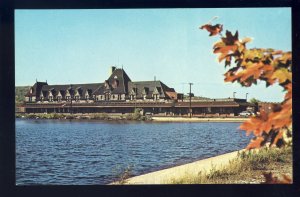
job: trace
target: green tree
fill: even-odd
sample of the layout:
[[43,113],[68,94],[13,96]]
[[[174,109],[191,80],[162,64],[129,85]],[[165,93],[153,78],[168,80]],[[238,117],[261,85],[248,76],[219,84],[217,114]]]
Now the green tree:
[[250,103],[257,104],[260,102],[261,102],[261,101],[255,98],[251,98],[250,101]]

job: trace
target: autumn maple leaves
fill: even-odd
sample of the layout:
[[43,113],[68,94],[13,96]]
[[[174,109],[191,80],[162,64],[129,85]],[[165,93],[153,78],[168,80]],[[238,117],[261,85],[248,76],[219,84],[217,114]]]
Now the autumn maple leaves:
[[246,44],[252,40],[251,38],[239,39],[238,31],[233,35],[230,31],[226,31],[225,36],[222,36],[223,25],[219,24],[216,25],[206,24],[200,27],[200,29],[206,29],[210,34],[210,36],[221,35],[221,40],[213,45],[213,51],[215,54],[219,54],[218,59],[220,62],[225,60],[225,67],[229,66],[229,70],[224,74],[225,78],[225,82],[234,82],[236,81],[242,85],[247,87],[257,83],[258,80],[265,81],[267,87],[276,83],[283,87],[286,92],[284,100],[282,103],[273,106],[273,111],[268,114],[261,110],[256,116],[252,117],[242,124],[240,128],[246,131],[248,134],[253,133],[255,137],[251,141],[247,147],[249,149],[258,148],[266,144],[277,146],[281,146],[288,142],[287,138],[291,136],[292,124],[292,58],[292,52],[286,52],[278,51],[271,49],[260,49],[262,48],[247,49]]
[[201,25],[200,29],[205,29],[210,32],[210,35],[208,36],[214,36],[220,33],[223,29],[223,25],[217,24],[213,26],[209,24],[206,24],[202,26]]

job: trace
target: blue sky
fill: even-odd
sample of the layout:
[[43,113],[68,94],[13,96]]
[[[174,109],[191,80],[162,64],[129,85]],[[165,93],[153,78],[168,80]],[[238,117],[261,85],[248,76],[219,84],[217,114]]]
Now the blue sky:
[[126,9],[84,10],[15,10],[15,76],[16,86],[33,85],[36,79],[40,81],[46,81],[51,84],[92,83],[102,82],[108,78],[108,71],[110,66],[123,67],[132,81],[144,81],[156,79],[162,81],[170,87],[174,87],[177,92],[187,93],[189,89],[188,83],[193,82],[192,91],[195,95],[213,98],[227,98],[232,96],[235,91],[238,98],[245,98],[246,93],[249,93],[248,98],[255,98],[265,101],[282,101],[284,94],[279,86],[266,88],[263,82],[253,87],[245,88],[235,83],[225,83],[223,75],[225,71],[224,64],[216,62],[217,56],[212,53],[212,46],[220,37],[209,37],[207,31],[199,30],[199,26],[207,22],[214,16],[220,17],[213,22],[223,24],[225,30],[239,31],[240,38],[247,37],[255,38],[247,47],[272,48],[291,51],[291,8],[272,8],[200,9]]

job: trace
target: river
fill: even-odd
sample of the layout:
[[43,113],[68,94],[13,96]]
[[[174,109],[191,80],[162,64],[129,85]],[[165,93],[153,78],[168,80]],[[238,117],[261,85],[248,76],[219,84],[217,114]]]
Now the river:
[[238,129],[240,123],[175,123],[108,121],[68,120],[36,120],[16,119],[16,185],[96,185],[107,184],[116,180],[124,170],[129,167],[132,175],[138,175],[174,166],[191,162],[244,148],[249,141],[250,137],[246,137],[245,132]]

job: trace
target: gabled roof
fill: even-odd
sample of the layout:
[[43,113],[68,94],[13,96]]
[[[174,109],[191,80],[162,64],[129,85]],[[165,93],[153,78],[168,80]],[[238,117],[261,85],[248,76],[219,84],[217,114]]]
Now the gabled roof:
[[137,98],[141,98],[144,94],[145,92],[145,88],[149,89],[147,90],[148,94],[146,96],[150,98],[154,92],[155,93],[157,90],[159,93],[160,97],[165,97],[169,98],[170,97],[166,94],[167,90],[169,92],[174,92],[176,91],[172,88],[170,88],[160,81],[139,81],[135,82],[129,82],[128,84],[128,88],[130,92],[133,88],[137,88]]
[[151,98],[153,93],[155,94],[159,94],[161,98],[167,98],[174,97],[175,91],[173,88],[170,88],[161,81],[142,81],[132,82],[128,75],[123,69],[117,68],[113,72],[105,82],[105,83],[80,84],[75,84],[53,85],[49,85],[45,82],[36,82],[34,86],[31,87],[33,91],[31,94],[29,90],[26,95],[35,95],[39,98],[41,91],[46,98],[50,90],[54,97],[60,92],[64,98],[67,91],[70,91],[71,95],[73,95],[75,90],[79,91],[80,96],[84,96],[87,90],[91,94],[98,95],[102,95],[108,92],[111,94],[125,94],[128,96],[133,88],[137,88],[137,98],[140,98],[146,96],[146,98]]
[[[109,78],[108,77],[107,83],[112,87],[111,89],[110,93],[113,94],[127,94],[128,92],[128,87],[127,85],[131,80],[128,76],[126,72],[122,69],[115,69]],[[93,94],[100,95],[105,93],[106,91],[106,89],[103,83],[103,85],[97,88],[93,93]],[[117,80],[118,86],[114,88],[112,86]]]
[[[25,96],[34,96],[39,97],[41,90],[44,85],[48,85],[47,82],[37,82],[30,88]],[[29,92],[32,90],[32,93]]]
[[62,94],[65,94],[66,91],[71,89],[71,87],[73,91],[70,92],[73,92],[75,90],[80,90],[79,92],[81,95],[82,97],[83,92],[84,94],[86,90],[88,90],[92,92],[98,88],[98,87],[103,85],[103,83],[93,83],[89,84],[75,84],[55,85],[44,85],[42,88],[43,91],[47,91],[52,90],[52,89],[56,91],[56,94],[58,94],[58,91],[61,91]]

